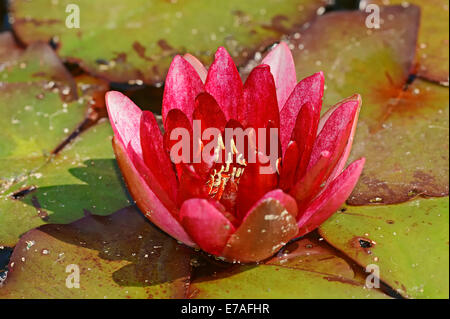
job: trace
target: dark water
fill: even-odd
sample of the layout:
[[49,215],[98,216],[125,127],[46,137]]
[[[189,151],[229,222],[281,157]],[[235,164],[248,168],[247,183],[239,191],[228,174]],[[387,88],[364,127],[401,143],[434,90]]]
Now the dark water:
[[2,248],[0,248],[0,287],[2,282],[6,277],[7,267],[9,260],[10,257],[12,253],[12,248],[4,247]]

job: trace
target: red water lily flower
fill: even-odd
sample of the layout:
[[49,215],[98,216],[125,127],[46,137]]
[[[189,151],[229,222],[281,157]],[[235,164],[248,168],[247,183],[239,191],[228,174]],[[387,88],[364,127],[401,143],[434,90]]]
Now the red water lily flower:
[[[186,245],[196,247],[229,261],[254,262],[269,258],[291,239],[307,234],[326,220],[341,206],[353,190],[364,165],[364,158],[355,161],[345,168],[351,147],[361,102],[360,95],[353,95],[330,108],[320,119],[324,82],[322,71],[297,83],[293,58],[287,44],[281,43],[266,56],[261,65],[254,68],[243,84],[234,62],[224,48],[219,48],[208,71],[194,56],[175,56],[166,78],[162,110],[165,133],[162,133],[153,114],[139,109],[132,101],[119,92],[107,92],[106,99],[109,116],[114,131],[113,146],[119,166],[131,195],[145,216],[161,229]],[[171,144],[170,133],[179,126],[192,133],[194,120],[201,120],[202,133],[208,127],[218,128],[222,132],[226,127],[256,128],[275,128],[279,130],[280,154],[276,170],[268,174],[260,171],[262,160],[252,164],[246,161],[248,154],[243,155],[236,151],[229,166],[212,158],[198,163],[173,163],[169,155]],[[208,141],[200,137],[195,143],[199,143],[202,149]],[[264,156],[256,149],[258,156]]]

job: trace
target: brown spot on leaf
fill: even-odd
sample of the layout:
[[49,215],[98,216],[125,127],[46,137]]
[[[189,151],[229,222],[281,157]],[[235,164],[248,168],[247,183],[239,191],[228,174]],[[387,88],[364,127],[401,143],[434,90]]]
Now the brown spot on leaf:
[[270,25],[264,25],[263,28],[265,29],[274,31],[281,34],[288,34],[290,30],[283,25],[283,21],[287,21],[289,19],[285,16],[281,15],[277,15],[272,18],[271,23]]
[[162,39],[161,38],[158,42],[158,46],[164,51],[173,51],[174,49],[174,48],[170,46],[166,40]]
[[58,19],[44,19],[26,18],[16,18],[16,21],[15,19],[14,24],[23,24],[28,23],[38,27],[44,25],[49,25],[58,24],[62,23],[62,21]]
[[142,44],[137,41],[135,41],[132,46],[134,50],[138,55],[140,57],[145,60],[150,62],[154,60],[153,59],[149,57],[146,56],[146,48]]

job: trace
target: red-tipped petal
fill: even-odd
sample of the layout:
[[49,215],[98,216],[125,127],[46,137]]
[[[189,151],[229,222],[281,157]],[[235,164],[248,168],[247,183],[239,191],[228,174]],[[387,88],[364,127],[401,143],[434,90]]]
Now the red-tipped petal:
[[205,83],[207,76],[208,71],[207,70],[200,60],[199,60],[194,56],[188,53],[183,56],[183,58],[187,61],[188,61],[197,72],[199,76],[203,83]]
[[202,250],[215,255],[219,255],[222,251],[229,238],[235,231],[233,224],[219,211],[215,205],[204,199],[193,198],[184,202],[180,210],[180,220],[182,225]]
[[149,187],[144,179],[139,173],[129,157],[121,141],[114,137],[113,142],[113,147],[119,167],[123,175],[126,185],[137,205],[147,218],[164,231],[173,237],[189,246],[195,247],[196,245],[178,222]]
[[135,152],[140,156],[142,156],[142,154],[139,130],[140,130],[141,109],[132,102],[128,97],[121,93],[116,91],[110,91],[106,93],[105,99],[111,125],[113,129],[115,136],[125,145],[131,144]]
[[238,114],[238,110],[242,108],[242,100],[243,88],[242,81],[233,60],[225,48],[219,47],[215,55],[215,59],[209,70],[205,85],[205,90],[215,98],[224,113],[228,119],[237,119]]
[[358,101],[361,105],[361,97],[359,94],[355,94],[351,96],[340,101],[336,104],[328,109],[321,117],[319,123],[317,131],[317,135],[320,133],[324,126],[326,122],[333,112],[343,104],[346,102],[351,101]]
[[290,193],[296,200],[298,204],[300,211],[303,211],[310,202],[320,191],[327,172],[329,171],[330,159],[331,154],[327,151],[324,151],[315,165],[299,180],[295,184],[290,192]]
[[[186,158],[186,161],[182,161],[185,163],[189,162],[190,163],[192,162],[193,154],[193,146],[192,148],[193,135],[191,123],[185,114],[181,110],[177,109],[171,109],[168,114],[165,122],[164,145],[167,152],[172,156],[171,152],[172,148],[176,145],[181,145],[177,143],[182,143],[182,149],[179,150],[179,153],[184,150],[184,151],[189,153],[189,158]],[[178,136],[183,133],[182,130],[184,129],[187,134]],[[176,163],[175,158],[170,158],[173,163]],[[175,129],[176,131],[172,133]]]
[[248,163],[239,182],[239,186],[236,201],[237,205],[237,209],[236,213],[238,218],[240,219],[244,218],[247,213],[252,206],[265,194],[276,187],[278,183],[278,175],[275,170],[271,173],[262,173],[261,168],[271,169],[268,167],[271,163],[263,164],[261,163],[266,161],[266,157],[258,151],[256,163]]
[[311,155],[311,158],[308,166],[308,170],[314,165],[315,165],[323,151],[327,151],[331,154],[333,165],[330,169],[330,174],[341,157],[348,142],[358,110],[360,105],[358,101],[352,100],[348,100],[340,105],[329,117],[323,127],[316,139]]
[[184,164],[177,165],[179,180],[179,185],[177,202],[180,205],[186,200],[193,198],[208,198],[208,187],[205,183],[205,179],[200,177],[195,171],[193,165]]
[[140,129],[142,152],[144,161],[146,165],[154,175],[154,176],[159,183],[174,201],[176,200],[177,183],[176,176],[171,162],[163,144],[163,138],[160,129],[152,112],[145,111],[142,112]]
[[260,65],[251,72],[246,81],[244,87],[244,107],[239,119],[246,127],[249,126],[255,128],[264,128],[270,120],[273,123],[275,127],[279,128],[280,120],[275,85],[273,77],[270,71],[270,67],[266,65]]
[[351,99],[356,99],[356,100],[359,104],[359,106],[356,113],[354,118],[353,123],[352,129],[343,153],[340,158],[335,168],[330,176],[329,180],[333,180],[335,178],[341,173],[345,166],[349,157],[353,142],[354,137],[356,130],[359,114],[361,107],[361,97],[358,93],[352,97],[348,98]]
[[300,155],[299,147],[295,141],[291,141],[288,146],[284,155],[282,163],[280,172],[279,187],[285,191],[289,191],[293,185],[295,180],[295,173],[296,173]]
[[299,148],[299,161],[295,177],[296,180],[302,178],[306,172],[315,140],[316,140],[316,134],[320,116],[320,107],[309,102],[308,102],[303,105],[298,114],[291,139],[296,142]]
[[[220,107],[214,98],[210,94],[206,93],[202,93],[197,96],[196,101],[196,107],[193,114],[193,120],[197,120],[201,121],[201,133],[203,134],[204,130],[208,128],[216,128],[223,132],[227,123],[226,118]],[[204,142],[208,142],[212,139],[207,139],[209,140],[204,140]]]
[[[176,218],[178,213],[178,209],[175,203],[175,198],[165,190],[163,186],[159,181],[155,175],[146,165],[143,160],[132,148],[130,143],[126,149],[128,157],[129,158],[142,179],[146,182],[150,189],[158,198],[163,205],[167,208],[170,213]],[[131,187],[140,187],[138,186],[132,185]]]
[[294,61],[290,50],[286,43],[281,42],[263,59],[262,64],[266,64],[270,66],[270,70],[273,75],[275,83],[279,109],[281,110],[295,87],[297,82],[295,67]]
[[227,260],[246,262],[255,262],[263,260],[273,255],[291,239],[296,236],[298,229],[295,221],[296,205],[294,199],[280,190],[274,190],[271,196],[265,196],[255,204],[235,233],[229,239],[222,253]]
[[162,112],[163,120],[165,124],[168,112],[173,109],[179,109],[185,113],[190,121],[192,118],[192,113],[195,107],[195,97],[204,90],[204,85],[199,75],[192,65],[180,56],[175,56],[169,69],[166,79],[163,99]]
[[333,214],[345,201],[351,193],[358,180],[366,160],[363,158],[352,163],[334,180],[327,187],[310,205],[307,209],[301,216],[298,222],[299,230],[298,236],[301,236],[305,235],[319,226]]
[[292,134],[300,108],[306,103],[310,103],[314,106],[314,110],[318,111],[319,115],[321,109],[324,86],[324,77],[322,72],[318,72],[311,76],[306,78],[299,82],[292,92],[282,109],[280,113],[280,121],[282,125],[280,128],[280,136],[283,152],[286,150],[288,144]]

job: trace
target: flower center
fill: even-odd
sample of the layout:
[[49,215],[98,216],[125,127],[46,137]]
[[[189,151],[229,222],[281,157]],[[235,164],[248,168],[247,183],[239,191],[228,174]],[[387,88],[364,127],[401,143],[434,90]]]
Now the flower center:
[[236,148],[233,140],[231,140],[231,151],[227,153],[225,163],[219,163],[219,151],[224,155],[225,147],[221,138],[220,137],[218,146],[215,150],[216,162],[212,171],[206,183],[208,187],[208,195],[212,198],[219,201],[229,187],[231,192],[237,192],[237,188],[239,183],[240,178],[243,174],[247,163],[243,156]]

